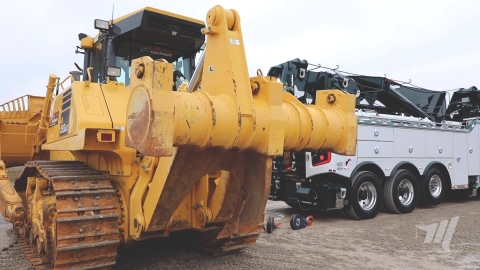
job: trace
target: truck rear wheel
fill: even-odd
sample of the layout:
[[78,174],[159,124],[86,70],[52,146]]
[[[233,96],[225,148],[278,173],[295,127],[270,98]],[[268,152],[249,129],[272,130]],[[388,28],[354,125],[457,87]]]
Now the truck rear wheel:
[[443,200],[445,196],[445,177],[443,173],[436,167],[431,167],[424,175],[420,184],[420,189],[421,195],[420,200],[423,205],[436,205],[440,204]]
[[344,208],[345,213],[350,217],[354,219],[370,219],[375,217],[378,213],[382,202],[381,197],[381,191],[378,177],[374,173],[366,171],[361,171],[354,175],[352,179],[352,186],[347,195],[348,203]]
[[387,210],[393,213],[403,214],[412,212],[415,208],[418,203],[419,199],[419,189],[417,181],[415,175],[411,171],[404,169],[399,169],[394,175],[387,179],[384,186],[384,190],[385,206]]

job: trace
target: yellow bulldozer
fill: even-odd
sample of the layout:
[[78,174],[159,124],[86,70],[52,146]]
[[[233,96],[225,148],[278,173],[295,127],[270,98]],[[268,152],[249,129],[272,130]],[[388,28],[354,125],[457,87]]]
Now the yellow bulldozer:
[[[283,91],[283,85],[275,77],[263,76],[259,70],[256,77],[249,78],[239,15],[236,11],[216,6],[207,12],[206,22],[148,7],[110,21],[95,20],[95,27],[100,32],[94,37],[81,33],[79,51],[84,54],[83,68],[77,65],[80,74],[73,74],[62,80],[54,74],[49,76],[45,97],[25,96],[0,105],[0,213],[12,223],[19,236],[19,245],[36,269],[83,269],[108,268],[115,264],[118,248],[148,238],[168,237],[172,231],[197,230],[203,248],[212,253],[221,254],[238,250],[254,243],[263,229],[265,208],[269,192],[273,156],[283,155],[284,151],[327,149],[340,154],[354,154],[356,146],[355,96],[335,90],[318,92],[315,105],[303,105],[289,93]],[[13,184],[5,177],[5,167],[24,166]],[[195,58],[203,50],[202,57]]]

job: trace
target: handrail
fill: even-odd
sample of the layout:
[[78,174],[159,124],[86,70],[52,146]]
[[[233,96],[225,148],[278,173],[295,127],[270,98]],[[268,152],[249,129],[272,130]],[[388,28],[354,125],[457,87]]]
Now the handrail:
[[[27,125],[25,126],[24,139],[25,145],[32,145],[32,146],[36,145],[36,130],[38,127],[38,125]],[[33,136],[33,144],[29,144],[27,141],[27,137],[29,136]],[[28,128],[30,127],[35,127],[35,132],[33,133],[28,133]]]
[[68,87],[64,87],[63,84],[69,79],[71,79],[72,83],[73,81],[74,83],[75,79],[71,74],[67,76],[64,80],[59,83],[59,84],[63,91],[66,91],[64,90],[68,89]]
[[365,123],[365,121],[369,121],[372,123],[381,122],[384,124],[393,124],[395,125],[402,124],[405,126],[409,125],[414,127],[419,126],[444,129],[445,128],[449,129],[464,130],[468,129],[467,124],[464,125],[460,122],[429,122],[418,120],[420,121],[401,119],[391,119],[387,117],[381,117],[365,116],[357,115],[357,118],[360,123]]

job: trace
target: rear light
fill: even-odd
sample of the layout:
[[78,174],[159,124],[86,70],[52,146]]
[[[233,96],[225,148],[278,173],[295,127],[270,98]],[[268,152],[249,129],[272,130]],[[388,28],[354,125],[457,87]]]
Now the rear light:
[[113,130],[98,130],[97,135],[97,141],[100,142],[114,142],[115,140],[115,131]]
[[319,151],[315,153],[312,153],[312,162],[313,166],[318,166],[326,164],[330,162],[331,160],[331,152],[321,151]]
[[112,139],[113,137],[111,133],[101,133],[101,141],[111,141],[114,139]]

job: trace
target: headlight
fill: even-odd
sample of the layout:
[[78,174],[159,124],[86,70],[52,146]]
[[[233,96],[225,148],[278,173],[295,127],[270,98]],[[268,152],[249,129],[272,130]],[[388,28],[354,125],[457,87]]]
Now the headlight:
[[94,28],[100,30],[109,30],[109,22],[107,21],[102,20],[98,19],[97,18],[94,22]]
[[121,75],[121,68],[114,66],[111,66],[107,67],[107,76],[110,77],[120,77]]

